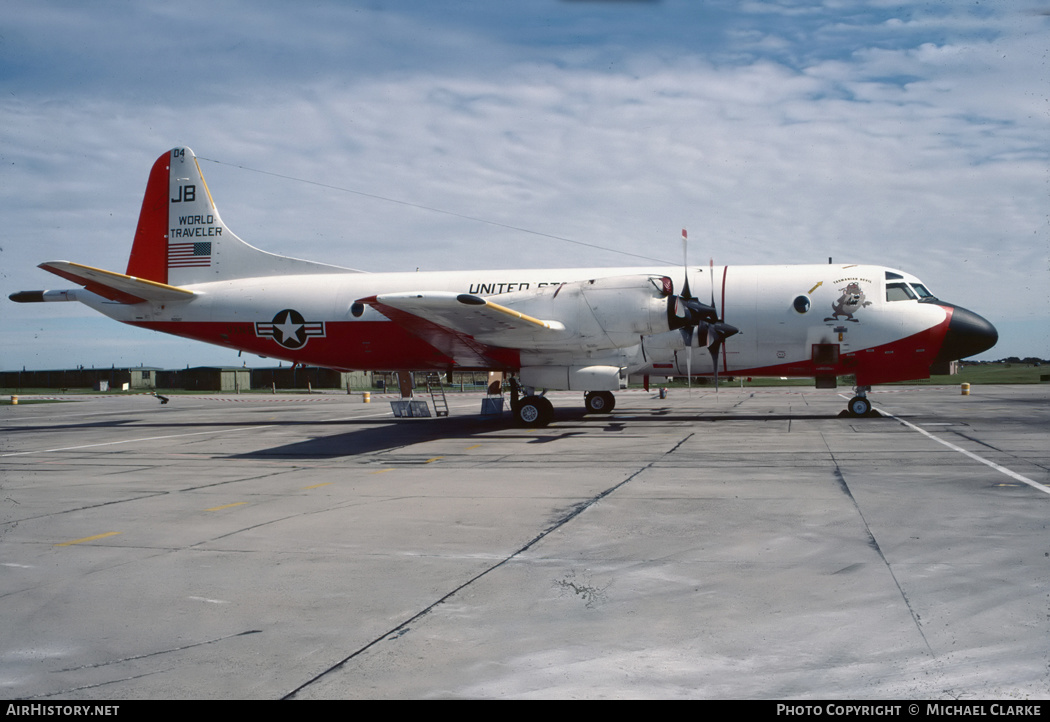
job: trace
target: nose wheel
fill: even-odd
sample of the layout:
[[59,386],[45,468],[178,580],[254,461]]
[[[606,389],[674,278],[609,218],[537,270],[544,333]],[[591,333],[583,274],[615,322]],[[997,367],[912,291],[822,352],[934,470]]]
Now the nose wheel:
[[862,417],[867,415],[871,410],[872,406],[870,402],[866,397],[856,396],[849,401],[848,406],[848,410],[851,417]]
[[848,402],[847,409],[848,414],[852,417],[863,417],[870,414],[872,410],[872,403],[867,399],[866,395],[871,387],[856,387],[857,394]]

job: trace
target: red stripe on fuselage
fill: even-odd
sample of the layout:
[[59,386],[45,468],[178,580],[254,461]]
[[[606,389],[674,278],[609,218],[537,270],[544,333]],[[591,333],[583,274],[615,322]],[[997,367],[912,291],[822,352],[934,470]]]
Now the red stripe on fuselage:
[[[856,375],[857,385],[868,386],[882,383],[926,379],[930,378],[930,366],[937,356],[947,332],[953,311],[952,307],[943,307],[947,316],[941,323],[910,336],[885,344],[867,349],[841,354],[837,366],[820,365],[819,375]],[[818,375],[817,364],[810,360],[770,366],[741,369],[734,369],[730,372],[738,376],[751,376],[814,377]]]
[[[402,368],[444,370],[452,367],[470,369],[467,365],[457,366],[455,360],[393,322],[377,321],[325,322],[325,337],[312,336],[298,349],[285,349],[271,337],[256,335],[256,323],[196,322],[170,322],[136,322],[132,325],[232,348],[267,357],[335,369],[389,370]],[[945,306],[945,319],[938,324],[908,337],[868,349],[842,354],[834,367],[821,366],[820,375],[855,375],[859,386],[929,378],[929,367],[938,355],[954,310]],[[723,355],[724,371],[738,376],[811,377],[818,375],[817,365],[810,359],[790,363],[738,369],[729,367]],[[475,368],[510,371],[520,369],[520,356],[518,350],[489,348],[492,366]],[[655,372],[672,370],[663,364],[654,364]]]
[[[325,322],[325,337],[312,336],[298,349],[286,349],[270,336],[257,336],[255,322],[169,322],[133,322],[132,325],[244,351],[266,357],[339,370],[388,370],[392,369],[445,370],[451,367],[469,369],[471,366],[457,366],[455,360],[391,321]],[[510,371],[521,367],[518,351],[509,349],[490,349],[494,364],[487,368]]]

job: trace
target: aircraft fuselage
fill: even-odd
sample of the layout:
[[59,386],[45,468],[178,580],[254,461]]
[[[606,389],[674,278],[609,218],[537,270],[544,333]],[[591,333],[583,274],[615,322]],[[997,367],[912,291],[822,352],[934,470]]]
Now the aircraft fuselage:
[[[408,289],[473,294],[499,300],[502,295],[593,278],[639,274],[671,277],[680,289],[683,269],[655,266],[630,268],[505,270],[362,274],[346,273],[251,278],[187,285],[198,294],[186,302],[119,304],[80,290],[78,298],[118,321],[291,362],[348,370],[480,368],[473,358],[449,356],[366,305],[357,317],[353,305],[361,298]],[[887,300],[887,283],[919,282],[906,274],[876,265],[730,266],[690,269],[690,283],[702,300],[709,297],[714,273],[714,299],[724,318],[741,332],[725,342],[718,372],[738,375],[803,377],[855,375],[859,385],[925,378],[940,352],[954,309],[935,300]],[[502,370],[513,371],[522,366],[582,362],[589,359],[623,367],[631,374],[678,376],[687,374],[684,338],[676,330],[640,338],[635,346],[570,350],[491,349]],[[693,375],[710,375],[715,371],[701,341],[694,340]]]

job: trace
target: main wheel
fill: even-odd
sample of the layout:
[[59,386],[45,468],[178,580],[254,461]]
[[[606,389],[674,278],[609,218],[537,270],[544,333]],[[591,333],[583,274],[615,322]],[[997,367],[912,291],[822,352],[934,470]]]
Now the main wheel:
[[515,418],[520,425],[534,427],[548,426],[553,416],[553,405],[549,400],[541,396],[527,396],[519,401],[515,414]]
[[599,391],[597,392],[588,392],[585,397],[585,408],[587,413],[609,413],[615,408],[615,397],[611,392],[605,391]]
[[859,396],[855,396],[848,402],[848,411],[851,416],[856,417],[862,417],[867,415],[871,410],[872,406],[869,400],[865,397]]

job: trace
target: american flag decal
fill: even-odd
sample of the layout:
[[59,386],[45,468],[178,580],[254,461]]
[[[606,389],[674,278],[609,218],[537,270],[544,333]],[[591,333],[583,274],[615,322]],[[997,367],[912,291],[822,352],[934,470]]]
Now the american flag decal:
[[168,243],[168,268],[199,267],[210,267],[211,263],[212,242],[188,242],[184,243]]

